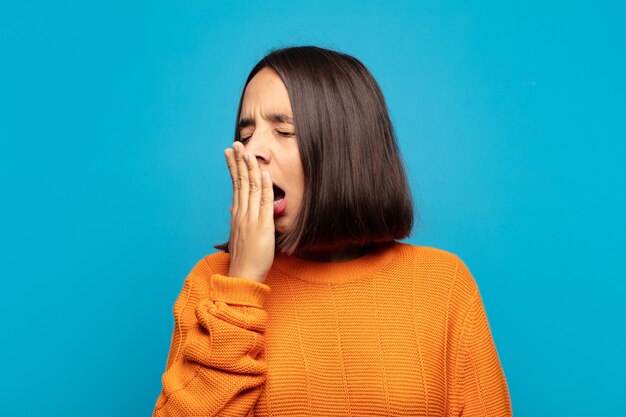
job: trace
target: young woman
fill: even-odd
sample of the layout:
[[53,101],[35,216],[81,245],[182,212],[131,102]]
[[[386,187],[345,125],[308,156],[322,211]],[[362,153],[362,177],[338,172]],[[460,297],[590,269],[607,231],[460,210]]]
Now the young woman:
[[508,416],[512,414],[508,389],[476,282],[459,257],[440,249],[397,242],[410,234],[413,222],[412,198],[383,95],[372,75],[360,61],[344,53],[311,46],[276,49],[261,60],[249,74],[238,107],[234,144],[224,151],[233,186],[229,242],[214,247],[221,250],[200,260],[190,272],[174,305],[175,328],[154,416],[272,416],[295,415],[328,416]]

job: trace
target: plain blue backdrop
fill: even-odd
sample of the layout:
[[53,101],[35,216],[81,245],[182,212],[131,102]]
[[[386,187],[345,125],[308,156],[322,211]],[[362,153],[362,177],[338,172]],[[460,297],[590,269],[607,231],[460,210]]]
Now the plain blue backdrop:
[[348,2],[322,1],[42,2],[3,2],[0,8],[0,121],[2,332],[0,371],[0,414],[8,416],[149,416],[158,396],[173,327],[172,306],[192,265],[228,238],[231,185],[222,151],[232,143],[237,102],[249,70],[273,47],[312,44],[351,53],[368,66],[385,93],[420,217],[407,243],[437,247],[459,255],[469,267],[480,288],[509,387],[515,416],[626,416],[623,400],[626,346],[623,301],[625,294],[625,110],[624,7],[617,2],[474,1],[360,1]]

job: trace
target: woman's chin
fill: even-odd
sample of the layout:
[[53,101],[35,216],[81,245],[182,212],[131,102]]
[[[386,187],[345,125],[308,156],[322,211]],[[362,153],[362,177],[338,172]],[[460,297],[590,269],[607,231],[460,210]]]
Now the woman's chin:
[[288,225],[283,216],[274,219],[275,229],[276,232],[280,233],[284,233],[288,230]]

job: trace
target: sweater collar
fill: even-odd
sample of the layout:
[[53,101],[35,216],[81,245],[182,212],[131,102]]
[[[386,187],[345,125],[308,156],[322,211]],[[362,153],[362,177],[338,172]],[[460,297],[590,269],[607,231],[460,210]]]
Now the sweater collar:
[[366,253],[360,257],[345,261],[329,262],[320,262],[303,259],[295,256],[290,256],[279,252],[275,254],[272,267],[289,277],[317,284],[341,284],[359,280],[368,277],[394,260],[402,243],[395,241],[377,243]]

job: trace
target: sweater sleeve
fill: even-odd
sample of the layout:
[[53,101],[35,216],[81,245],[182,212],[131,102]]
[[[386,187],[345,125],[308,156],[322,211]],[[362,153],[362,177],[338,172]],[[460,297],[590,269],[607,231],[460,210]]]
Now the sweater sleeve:
[[461,399],[460,417],[488,417],[512,416],[512,409],[506,380],[492,336],[483,303],[477,286],[474,297],[467,313],[459,345],[459,358],[456,371],[457,375],[456,384],[457,398]]
[[153,417],[170,416],[249,416],[263,388],[266,373],[265,348],[265,333],[268,315],[263,308],[264,301],[270,290],[269,286],[248,279],[231,277],[219,274],[200,274],[202,260],[188,276],[174,305],[174,329],[165,371],[162,377],[162,388],[153,412]]

